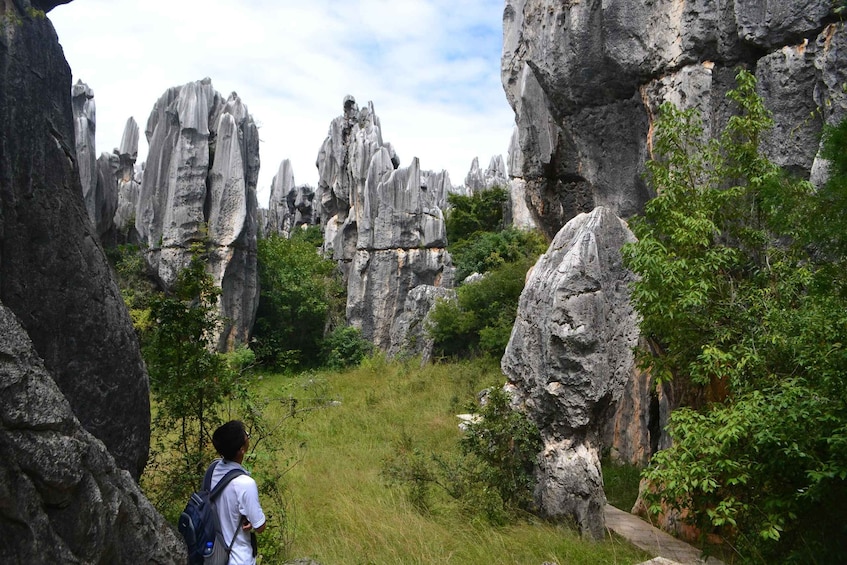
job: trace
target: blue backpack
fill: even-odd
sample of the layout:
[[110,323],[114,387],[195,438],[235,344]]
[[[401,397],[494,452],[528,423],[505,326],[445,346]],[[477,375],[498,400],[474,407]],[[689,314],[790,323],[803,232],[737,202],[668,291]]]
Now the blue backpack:
[[218,516],[215,505],[215,500],[232,479],[239,475],[246,474],[243,469],[234,469],[230,471],[211,489],[212,473],[220,460],[216,460],[207,469],[203,482],[202,490],[192,494],[178,521],[178,529],[185,539],[188,549],[188,565],[224,565],[228,562],[231,549],[239,530],[237,525],[232,540],[227,544],[222,535]]

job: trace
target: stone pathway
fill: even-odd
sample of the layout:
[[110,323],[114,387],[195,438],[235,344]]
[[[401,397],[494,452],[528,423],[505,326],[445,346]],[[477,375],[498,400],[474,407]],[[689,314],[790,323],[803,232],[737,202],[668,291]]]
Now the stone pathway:
[[657,557],[640,565],[691,565],[695,564],[724,565],[721,561],[711,557],[704,561],[700,556],[700,551],[692,546],[658,529],[636,516],[607,504],[605,511],[606,527],[627,540],[634,545]]

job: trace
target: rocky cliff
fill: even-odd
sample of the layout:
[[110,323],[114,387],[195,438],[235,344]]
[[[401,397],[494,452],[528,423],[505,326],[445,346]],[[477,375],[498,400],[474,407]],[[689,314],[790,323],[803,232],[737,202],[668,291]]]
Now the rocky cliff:
[[150,420],[148,383],[135,333],[85,207],[75,148],[70,72],[53,28],[42,12],[62,2],[18,0],[0,4],[0,323],[0,555],[9,563],[178,563],[185,559],[177,536],[151,508],[134,483],[146,463]]
[[0,215],[0,299],[16,315],[83,426],[106,444],[120,466],[138,477],[146,462],[149,438],[149,411],[148,384],[133,328],[85,208],[75,152],[70,72],[50,22],[34,11],[7,6],[2,13],[3,24],[0,30]]
[[510,175],[526,182],[526,200],[540,226],[552,237],[574,215],[602,204],[623,218],[638,212],[651,195],[642,178],[645,160],[650,156],[651,128],[659,105],[668,99],[682,106],[699,108],[710,131],[718,132],[729,116],[724,94],[734,86],[735,69],[739,66],[754,70],[767,105],[773,111],[776,126],[764,145],[768,155],[780,164],[808,177],[819,167],[818,138],[823,122],[834,122],[847,115],[847,34],[831,0],[741,0],[714,3],[697,0],[662,0],[646,3],[610,2],[561,2],[549,0],[507,0],[504,12],[503,85],[516,114],[517,132],[510,157]]
[[149,267],[164,288],[168,288],[175,282],[177,274],[190,260],[189,249],[192,242],[207,241],[209,246],[208,270],[222,293],[219,303],[221,315],[226,321],[218,336],[218,349],[227,350],[248,340],[258,303],[258,282],[256,256],[257,218],[256,186],[259,168],[258,130],[246,107],[234,92],[225,100],[207,79],[168,89],[155,104],[146,126],[149,151],[139,194],[135,223],[140,238],[147,248],[146,256]]

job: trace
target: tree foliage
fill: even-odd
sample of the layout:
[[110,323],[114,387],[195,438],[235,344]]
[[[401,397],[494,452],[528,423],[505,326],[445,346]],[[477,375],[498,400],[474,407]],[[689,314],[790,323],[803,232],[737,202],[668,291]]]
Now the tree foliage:
[[192,256],[188,265],[180,271],[172,291],[154,294],[151,301],[151,317],[153,323],[144,340],[142,352],[147,366],[155,408],[153,422],[153,468],[160,471],[158,488],[154,489],[165,502],[174,499],[181,500],[195,487],[214,453],[211,443],[211,433],[221,421],[220,409],[224,401],[236,394],[238,372],[229,367],[224,356],[215,352],[214,333],[220,322],[217,306],[220,289],[214,286],[211,276],[206,272],[203,243],[192,246]]
[[847,227],[846,137],[844,124],[828,135],[827,154],[833,161],[831,181],[817,193],[809,183],[792,178],[759,152],[759,141],[772,122],[755,88],[755,78],[744,70],[737,75],[738,87],[727,95],[739,110],[717,139],[705,140],[697,112],[664,105],[655,128],[655,159],[648,163],[649,176],[658,196],[646,205],[644,216],[631,224],[639,241],[623,249],[627,265],[640,276],[631,296],[642,318],[641,332],[652,341],[651,353],[642,353],[639,361],[686,394],[677,400],[691,407],[673,412],[670,429],[675,446],[657,454],[645,475],[656,488],[648,498],[656,512],[662,503],[688,512],[688,519],[706,531],[720,532],[746,559],[767,562],[835,562],[847,552],[843,510],[847,501],[847,405],[844,389],[847,366],[847,305],[844,234]]
[[469,238],[478,232],[498,232],[504,228],[504,210],[509,198],[507,190],[501,187],[495,187],[470,196],[455,194],[448,195],[449,210],[446,215],[446,229],[448,242],[455,243]]
[[445,356],[466,357],[482,354],[499,357],[505,349],[516,317],[518,301],[524,285],[526,272],[546,248],[547,242],[539,232],[504,227],[504,210],[510,196],[504,188],[496,187],[470,196],[450,195],[448,199],[451,205],[447,218],[448,247],[455,267],[457,280],[463,280],[473,273],[484,273],[483,278],[461,285],[457,290],[457,300],[440,300],[431,312],[428,333],[435,339],[435,353]]
[[290,240],[275,234],[258,242],[258,256],[261,293],[254,330],[254,349],[260,362],[275,369],[293,369],[320,365],[322,340],[328,328],[336,323],[343,312],[343,292],[335,263],[319,254],[309,230],[294,232]]
[[534,258],[504,264],[492,270],[480,279],[458,287],[456,300],[439,300],[430,314],[429,334],[434,338],[436,352],[444,356],[459,357],[480,354],[498,357],[505,351],[516,316],[518,302],[525,283],[526,273],[534,262]]

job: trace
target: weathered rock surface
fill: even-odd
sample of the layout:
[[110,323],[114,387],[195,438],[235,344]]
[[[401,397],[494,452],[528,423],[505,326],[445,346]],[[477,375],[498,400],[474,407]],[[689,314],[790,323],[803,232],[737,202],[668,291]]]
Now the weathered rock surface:
[[428,363],[431,358],[434,346],[434,340],[428,334],[426,328],[430,313],[439,299],[448,300],[456,300],[456,294],[455,289],[428,285],[420,285],[411,289],[407,295],[402,313],[394,319],[390,331],[391,342],[388,351],[389,356],[405,358],[409,357],[420,356],[422,364]]
[[70,73],[51,22],[28,11],[28,7],[47,8],[24,0],[6,6],[21,23],[0,26],[0,219],[0,300],[18,317],[39,356],[84,428],[103,442],[115,458],[118,466],[138,478],[146,462],[149,443],[150,418],[148,381],[131,322],[85,208],[76,157]]
[[259,168],[258,130],[246,107],[235,92],[226,100],[212,88],[209,78],[167,90],[155,105],[147,122],[146,133],[150,147],[141,186],[135,224],[142,241],[147,247],[147,261],[163,287],[168,288],[175,282],[177,274],[190,260],[190,247],[193,242],[207,240],[210,247],[208,269],[216,286],[221,287],[220,313],[226,321],[218,337],[218,349],[227,350],[248,340],[258,302],[258,282],[256,260],[257,214],[256,186]]
[[399,160],[393,148],[382,140],[380,121],[371,102],[360,111],[352,95],[344,98],[344,113],[331,122],[328,134],[319,152],[317,163],[320,177],[316,200],[324,230],[325,245],[345,273],[347,284],[347,322],[362,330],[363,336],[385,351],[391,346],[391,325],[403,311],[407,294],[419,284],[452,287],[452,262],[446,250],[446,229],[440,205],[446,198],[449,179],[445,173],[422,175],[417,158],[413,159],[409,167],[399,169]]
[[314,203],[316,193],[314,188],[308,185],[296,185],[290,161],[286,159],[281,162],[277,175],[273,178],[268,208],[262,211],[263,217],[260,223],[263,235],[278,234],[288,238],[294,229],[303,226],[315,225],[321,222]]
[[135,227],[136,212],[141,185],[142,171],[136,170],[136,164],[138,151],[139,127],[131,116],[127,121],[122,137],[120,146],[117,150],[118,166],[115,180],[117,188],[117,204],[112,223],[116,231],[118,243],[138,243],[140,239]]
[[95,141],[96,135],[96,106],[92,89],[80,80],[72,88],[72,94],[75,132],[75,149],[83,195],[88,215],[96,226],[97,158]]
[[508,379],[515,407],[524,412],[537,424],[544,441],[544,451],[540,454],[536,498],[542,513],[550,517],[572,519],[583,532],[599,539],[604,535],[604,513],[605,499],[599,460],[602,447],[602,429],[612,406],[620,397],[633,371],[633,348],[638,338],[637,316],[630,304],[628,286],[634,276],[622,266],[620,246],[635,239],[626,225],[607,208],[599,207],[590,213],[577,216],[558,232],[548,250],[531,270],[521,296],[518,314],[501,366]]
[[102,442],[83,429],[63,394],[56,385],[20,324],[10,310],[0,304],[0,467],[0,552],[5,563],[124,563],[183,563],[186,559],[184,541],[152,507],[128,472],[120,470]]
[[834,123],[847,115],[847,95],[844,91],[847,33],[832,11],[835,5],[827,0],[800,2],[796,0],[740,0],[734,3],[680,2],[665,0],[648,3],[563,3],[550,0],[507,0],[504,15],[502,77],[508,100],[515,110],[518,130],[515,146],[521,151],[510,154],[510,175],[526,182],[526,200],[538,224],[551,236],[573,216],[602,204],[623,218],[638,212],[651,195],[642,178],[657,108],[665,99],[701,109],[708,129],[716,134],[731,112],[724,95],[733,85],[736,66],[755,70],[760,89],[777,122],[764,147],[773,160],[807,177],[818,166],[817,141],[822,123]]

